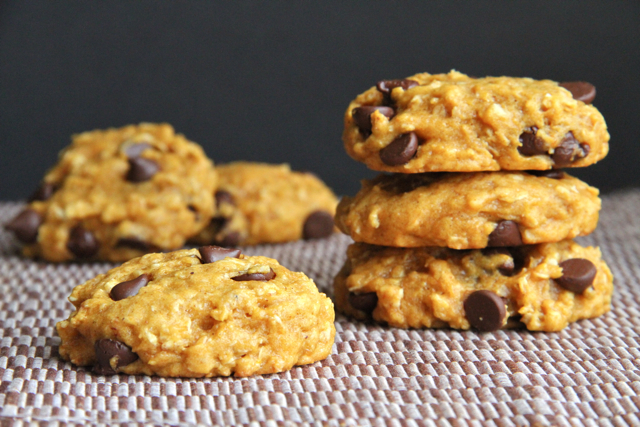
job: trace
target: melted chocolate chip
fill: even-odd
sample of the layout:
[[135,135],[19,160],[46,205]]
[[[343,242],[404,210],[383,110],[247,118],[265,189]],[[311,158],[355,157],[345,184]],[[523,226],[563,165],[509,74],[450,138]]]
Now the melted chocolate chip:
[[552,179],[560,179],[564,178],[565,174],[562,170],[558,169],[549,169],[551,170],[532,171],[528,171],[529,174],[539,177],[544,177]]
[[28,200],[29,202],[36,201],[45,201],[49,199],[57,189],[56,185],[52,183],[43,182],[29,198]]
[[577,294],[582,294],[588,287],[592,285],[594,279],[597,272],[595,265],[590,260],[579,258],[575,258],[564,261],[559,264],[563,271],[563,275],[559,278],[553,279],[562,287]]
[[234,249],[210,245],[212,246],[203,246],[198,249],[201,257],[201,262],[204,264],[212,263],[223,259],[227,257],[238,258],[240,257],[241,251],[238,249]]
[[504,301],[496,293],[486,290],[479,290],[471,293],[466,299],[463,304],[466,318],[472,326],[480,331],[485,332],[494,331],[500,329],[506,316],[506,307]]
[[536,136],[538,128],[534,126],[521,134],[519,140],[522,145],[518,147],[519,153],[525,156],[531,156],[535,155],[546,154],[547,152],[544,141]]
[[569,165],[575,161],[587,156],[589,152],[589,146],[585,144],[581,144],[577,141],[572,132],[568,132],[559,146],[555,148],[552,158],[557,166],[561,167]]
[[273,279],[276,275],[271,267],[269,273],[247,273],[231,278],[232,280],[237,281],[268,281]]
[[235,201],[233,196],[230,192],[223,190],[217,190],[214,196],[218,207],[223,203],[233,205],[235,206]]
[[129,145],[125,150],[125,155],[129,158],[135,158],[139,157],[141,153],[147,149],[152,147],[150,144],[146,143],[136,143]]
[[364,106],[356,108],[352,111],[352,116],[355,123],[363,134],[367,136],[370,135],[372,128],[371,116],[375,111],[379,111],[383,115],[390,119],[395,115],[395,111],[392,108],[384,106]]
[[[102,339],[95,342],[94,347],[96,358],[96,362],[93,368],[93,372],[99,375],[111,375],[116,373],[116,369],[130,364],[138,360],[138,355],[133,352],[130,347],[118,341],[110,339]],[[116,359],[113,368],[111,365],[111,360],[115,357]]]
[[349,304],[354,308],[358,310],[362,311],[368,314],[372,313],[376,307],[378,302],[378,297],[375,292],[361,293],[359,294],[350,292],[348,295]]
[[140,157],[133,158],[129,158],[129,165],[130,167],[125,180],[136,183],[146,181],[152,178],[160,169],[159,165],[153,160]]
[[328,212],[319,210],[311,213],[306,219],[303,225],[303,239],[313,239],[322,238],[332,235],[334,228],[334,223],[333,216]]
[[385,165],[392,166],[396,166],[405,164],[411,160],[415,155],[418,149],[419,142],[417,135],[413,132],[405,134],[398,137],[379,152],[380,158]]
[[523,244],[520,232],[516,222],[509,220],[499,222],[488,238],[488,245],[486,246],[493,247],[518,246]]
[[391,97],[391,93],[394,88],[400,87],[404,90],[407,90],[411,88],[419,85],[420,84],[416,81],[408,79],[403,79],[401,80],[382,80],[376,83],[376,87],[379,92],[383,93],[384,97],[384,104],[388,105],[392,103]]
[[587,82],[577,81],[573,82],[563,82],[558,85],[570,91],[574,99],[581,101],[587,104],[592,103],[595,98],[596,94],[596,90],[595,86]]
[[99,243],[95,236],[90,231],[85,229],[80,225],[78,225],[72,229],[69,234],[69,239],[66,246],[69,251],[78,258],[90,258],[98,252],[99,248]]
[[38,235],[38,230],[43,221],[42,215],[32,209],[28,208],[21,212],[9,222],[3,226],[4,228],[14,233],[17,239],[24,243],[35,243]]
[[124,238],[120,238],[116,243],[116,247],[124,247],[146,252],[151,250],[153,246],[146,242],[135,237],[128,237]]
[[142,287],[146,286],[150,279],[150,276],[147,274],[142,274],[136,278],[128,281],[122,282],[113,287],[110,292],[110,296],[114,301],[118,301],[136,295]]

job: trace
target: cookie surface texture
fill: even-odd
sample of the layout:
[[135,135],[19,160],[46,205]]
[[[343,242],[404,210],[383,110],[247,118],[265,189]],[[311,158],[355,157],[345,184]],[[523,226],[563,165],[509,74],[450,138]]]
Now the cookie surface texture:
[[[348,249],[346,263],[334,281],[334,294],[337,311],[362,320],[372,317],[375,321],[402,328],[428,328],[449,327],[457,329],[470,329],[471,325],[465,313],[465,300],[478,291],[487,291],[503,300],[506,315],[499,327],[523,324],[527,329],[537,331],[557,331],[578,320],[598,316],[609,311],[613,289],[613,280],[610,270],[602,260],[599,249],[591,247],[582,247],[571,240],[555,243],[523,246],[515,249],[457,251],[438,247],[409,249],[399,248],[387,248],[359,243],[351,245]],[[596,274],[588,277],[574,273],[567,260],[582,260],[578,263],[589,265]],[[583,285],[578,293],[566,289],[561,283],[575,279]]]
[[483,248],[492,245],[490,237],[503,221],[515,223],[522,244],[550,243],[592,233],[597,224],[601,202],[598,196],[598,190],[561,171],[554,171],[552,176],[539,176],[523,172],[436,173],[381,175],[371,181],[363,181],[363,187],[356,197],[344,197],[337,208],[336,225],[356,241],[385,246],[404,247],[439,246],[460,249]]
[[263,243],[277,243],[312,238],[326,237],[334,231],[332,220],[338,202],[336,196],[321,180],[311,173],[292,171],[287,164],[271,164],[247,162],[236,162],[217,166],[219,177],[218,193],[225,193],[224,197],[218,197],[218,213],[208,228],[195,239],[199,244],[244,245],[251,245]]
[[[204,253],[191,249],[162,254],[150,254],[132,260],[75,288],[69,299],[77,309],[69,318],[57,324],[57,329],[62,341],[59,352],[64,359],[81,366],[93,365],[98,373],[144,374],[177,377],[243,376],[280,372],[292,367],[323,359],[330,354],[335,334],[333,305],[330,299],[318,291],[314,282],[302,273],[292,272],[281,266],[276,260],[258,256],[229,255],[215,256],[208,264]],[[147,275],[145,286],[139,287],[142,274]],[[122,363],[122,354],[128,358]]]
[[38,256],[50,261],[97,259],[113,261],[124,261],[148,252],[180,248],[188,238],[202,230],[210,221],[214,209],[213,194],[217,184],[217,176],[212,164],[199,145],[189,141],[167,124],[141,124],[115,129],[90,131],[73,136],[72,144],[62,151],[58,164],[47,173],[41,186],[26,210],[36,212],[39,218],[35,240],[25,239],[24,254],[31,257]]
[[609,136],[604,119],[596,108],[572,97],[572,93],[551,80],[535,80],[528,78],[490,77],[475,79],[455,71],[445,74],[417,74],[404,80],[414,83],[383,90],[373,87],[360,95],[350,104],[345,114],[343,140],[346,151],[355,160],[365,163],[370,169],[391,172],[410,173],[447,171],[462,172],[505,170],[543,170],[560,167],[583,167],[594,163],[607,155]]

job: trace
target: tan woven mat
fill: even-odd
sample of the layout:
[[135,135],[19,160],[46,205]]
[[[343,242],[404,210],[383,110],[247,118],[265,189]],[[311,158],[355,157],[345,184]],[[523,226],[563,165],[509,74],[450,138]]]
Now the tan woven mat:
[[[14,238],[4,231],[0,231],[0,425],[53,424],[91,425],[95,424],[216,425],[327,425],[514,426],[525,425],[586,426],[640,425],[640,190],[605,196],[598,230],[580,243],[599,245],[614,274],[616,287],[611,312],[597,319],[581,321],[558,333],[535,333],[519,330],[484,334],[446,330],[401,330],[362,323],[338,315],[336,341],[332,353],[326,360],[278,374],[246,378],[178,379],[126,375],[98,376],[58,359],[57,352],[59,341],[54,325],[70,314],[72,306],[66,299],[73,287],[114,266],[106,263],[56,265],[20,259]],[[338,235],[326,240],[247,248],[244,253],[272,256],[292,270],[303,271],[315,280],[321,290],[330,294],[331,281],[344,260],[348,238]],[[19,203],[0,203],[0,224],[4,223],[22,208]]]

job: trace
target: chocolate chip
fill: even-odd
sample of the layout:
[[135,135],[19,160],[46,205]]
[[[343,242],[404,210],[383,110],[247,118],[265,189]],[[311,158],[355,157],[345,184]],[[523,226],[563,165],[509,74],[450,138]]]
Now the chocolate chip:
[[587,82],[577,81],[573,82],[563,82],[558,85],[570,91],[574,99],[579,100],[589,105],[595,98],[596,94],[596,90],[595,86]]
[[394,88],[400,87],[404,90],[406,90],[419,85],[420,84],[416,81],[408,79],[404,79],[400,80],[382,80],[376,83],[376,87],[379,92],[383,93],[384,97],[384,104],[389,106],[392,102],[391,97],[391,93]]
[[124,238],[120,238],[116,243],[116,247],[124,247],[146,252],[151,250],[153,246],[146,242],[135,237],[128,237]]
[[503,275],[508,277],[513,276],[516,272],[516,264],[513,256],[511,252],[508,248],[485,248],[481,250],[483,255],[489,257],[498,254],[505,255],[509,256],[509,259],[505,261],[502,265],[498,267],[498,271]]
[[471,293],[466,299],[463,304],[466,318],[473,327],[483,332],[488,332],[500,329],[506,316],[506,307],[502,298],[492,291],[484,290],[479,290]]
[[242,242],[242,238],[240,233],[236,231],[232,231],[227,234],[225,234],[219,242],[221,246],[229,247],[233,247],[237,246]]
[[223,190],[217,190],[214,196],[218,207],[223,203],[233,205],[235,206],[235,201],[233,196],[230,192]]
[[268,281],[273,279],[276,275],[271,267],[269,273],[247,273],[231,278],[232,280],[237,281]]
[[384,106],[362,106],[352,110],[352,116],[355,123],[363,134],[363,135],[368,136],[371,132],[372,128],[371,115],[376,111],[378,111],[386,117],[391,118],[395,115],[395,111],[392,108]]
[[559,264],[563,271],[563,275],[559,278],[553,279],[562,287],[577,294],[582,294],[588,287],[592,285],[594,279],[597,272],[595,265],[590,260],[579,258],[575,258],[573,259],[565,260]]
[[587,156],[589,152],[589,146],[585,144],[581,144],[577,141],[572,132],[568,132],[559,146],[555,148],[552,158],[557,166],[565,166],[569,165],[573,162]]
[[129,145],[125,150],[125,155],[130,159],[139,157],[142,152],[147,149],[152,147],[150,144],[146,143],[136,143]]
[[140,157],[136,157],[128,159],[130,168],[126,176],[127,181],[133,182],[137,183],[146,181],[150,179],[158,172],[160,168],[158,164],[153,160]]
[[[118,341],[110,339],[102,339],[95,342],[94,347],[96,358],[96,362],[93,368],[93,372],[99,375],[111,375],[116,373],[115,369],[128,365],[139,359],[138,355],[133,352],[130,347]],[[116,359],[113,368],[110,362],[115,357]]]
[[418,136],[413,132],[405,134],[398,137],[379,152],[380,158],[382,162],[389,166],[396,166],[405,164],[411,160],[417,152],[418,146]]
[[375,292],[361,293],[351,293],[351,291],[348,295],[349,304],[354,308],[358,310],[362,311],[368,314],[372,313],[376,307],[378,302],[378,297]]
[[110,292],[110,296],[114,301],[118,301],[136,295],[142,287],[146,286],[150,279],[150,276],[147,274],[142,274],[136,278],[128,281],[122,282],[113,287]]
[[17,239],[24,243],[35,243],[38,235],[38,230],[43,221],[42,215],[32,209],[28,208],[21,212],[9,222],[4,225],[4,228],[14,233]]
[[526,130],[520,135],[519,140],[521,144],[518,148],[519,153],[525,156],[530,156],[542,154],[546,154],[547,152],[544,141],[536,136],[538,129],[536,126],[532,126],[530,129]]
[[227,257],[238,258],[242,252],[238,249],[234,249],[217,246],[210,245],[212,246],[204,246],[199,248],[198,250],[201,256],[201,262],[204,264],[212,263],[223,259]]
[[549,169],[551,170],[532,171],[528,171],[529,174],[539,177],[544,177],[552,179],[560,179],[564,178],[565,174],[562,170],[558,169]]
[[520,232],[516,222],[509,220],[500,221],[488,237],[488,245],[486,246],[493,247],[518,246],[523,244]]
[[303,239],[313,239],[322,238],[332,235],[334,228],[334,220],[332,215],[328,212],[320,210],[317,210],[308,215],[303,226]]
[[43,182],[29,198],[28,200],[29,202],[36,201],[45,201],[49,199],[57,189],[56,185],[52,183]]
[[69,234],[69,239],[66,246],[68,250],[78,258],[89,258],[97,253],[99,249],[99,243],[93,233],[79,225],[78,225],[72,229]]

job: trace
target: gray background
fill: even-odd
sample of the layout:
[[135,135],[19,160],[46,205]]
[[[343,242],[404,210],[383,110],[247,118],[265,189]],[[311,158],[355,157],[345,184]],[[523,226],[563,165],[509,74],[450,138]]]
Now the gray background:
[[571,172],[605,192],[640,184],[638,134],[640,47],[640,1],[549,1],[345,2],[334,0],[319,2],[97,2],[4,1],[0,5],[0,200],[25,199],[56,160],[57,152],[69,143],[71,133],[144,121],[165,121],[201,145],[216,163],[242,159],[271,162],[289,162],[293,168],[314,171],[340,194],[355,194],[360,179],[374,174],[347,156],[341,144],[342,116],[350,100],[382,78],[401,78],[422,71],[441,73],[453,68],[471,75],[506,75],[592,82],[599,89],[595,104],[605,116],[611,136],[611,152],[601,164]]

